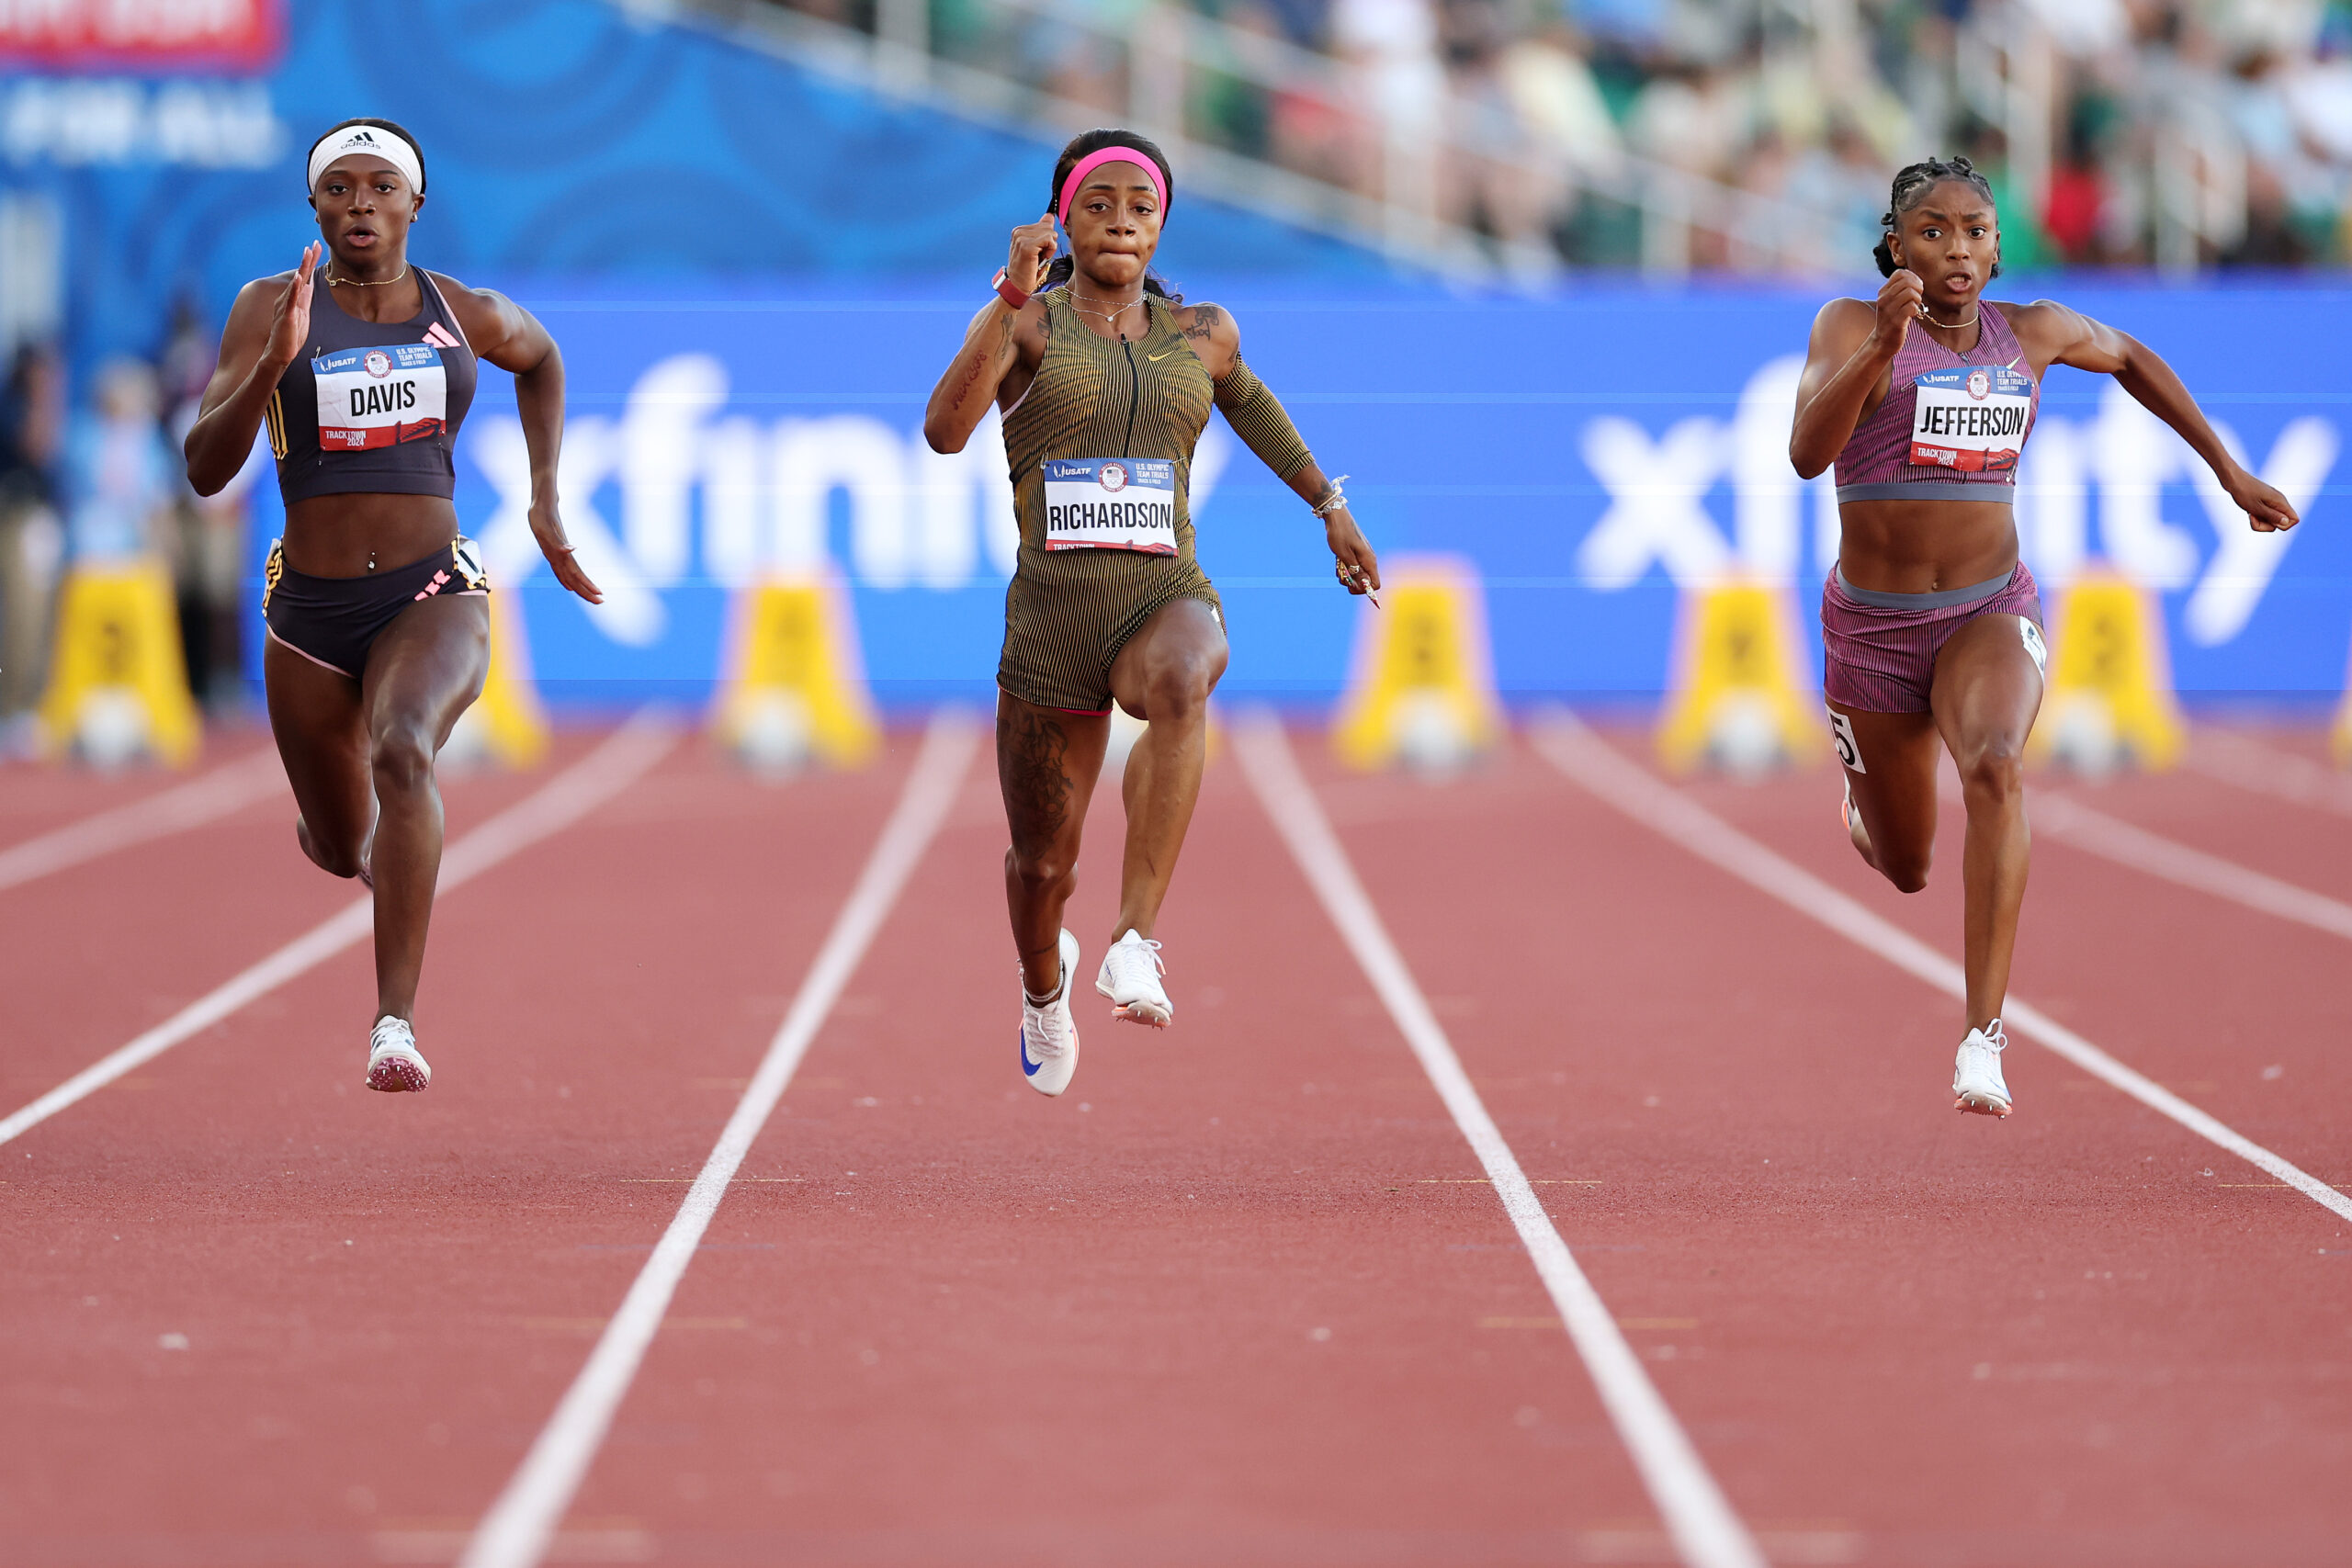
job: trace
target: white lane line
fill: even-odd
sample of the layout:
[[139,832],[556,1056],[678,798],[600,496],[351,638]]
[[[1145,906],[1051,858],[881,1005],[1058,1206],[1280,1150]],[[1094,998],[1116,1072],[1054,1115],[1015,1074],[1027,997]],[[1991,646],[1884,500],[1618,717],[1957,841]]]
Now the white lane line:
[[2030,811],[2034,830],[2052,834],[2064,842],[2142,873],[2352,941],[2352,906],[2165,837],[2098,810],[2071,796],[2044,792],[2036,795]]
[[[1568,777],[1618,810],[1958,1000],[1966,997],[1963,969],[1894,925],[1743,833],[1618,753],[1572,716],[1561,712],[1537,724],[1530,734],[1534,750]],[[2352,1219],[2352,1198],[2306,1173],[2124,1064],[2013,993],[2005,1005],[2003,1020],[2074,1065],[2286,1183],[2346,1219]]]
[[2241,734],[2200,728],[2193,733],[2184,761],[2193,771],[2246,791],[2345,816],[2352,816],[2352,777],[2308,757],[2273,748]]
[[1487,1174],[1556,1308],[1679,1553],[1688,1568],[1765,1568],[1766,1559],[1722,1492],[1560,1235],[1487,1110],[1371,900],[1293,755],[1277,720],[1262,711],[1246,716],[1237,728],[1237,753],[1252,788]]
[[950,810],[981,732],[969,716],[944,709],[933,721],[897,807],[756,1071],[678,1211],[518,1470],[475,1531],[458,1568],[532,1568],[547,1555],[558,1527],[584,1478],[731,1179],[776,1105],[797,1067]]
[[[677,731],[649,710],[639,713],[582,759],[531,795],[468,833],[445,852],[435,896],[445,895],[506,858],[567,827],[640,777],[677,743]],[[0,1144],[6,1143],[372,933],[373,897],[362,898],[0,1122]]]
[[0,851],[0,890],[5,890],[133,845],[187,831],[225,817],[272,794],[284,792],[281,766],[274,748],[264,747],[253,754],[148,796],[98,813]]

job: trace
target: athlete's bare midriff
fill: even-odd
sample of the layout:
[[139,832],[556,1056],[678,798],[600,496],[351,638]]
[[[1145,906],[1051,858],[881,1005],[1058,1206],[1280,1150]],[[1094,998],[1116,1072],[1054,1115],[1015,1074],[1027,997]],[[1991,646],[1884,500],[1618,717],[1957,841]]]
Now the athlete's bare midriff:
[[445,547],[461,531],[453,502],[437,496],[384,493],[348,493],[318,496],[298,501],[288,509],[283,536],[287,567],[304,575],[322,578],[358,578],[368,574],[371,555],[378,571],[411,563]]
[[2018,564],[2018,548],[2013,505],[1985,502],[1948,500],[1851,501],[1841,504],[1840,566],[1849,585],[1865,591],[1896,593],[1928,593],[1969,586],[2007,575]]

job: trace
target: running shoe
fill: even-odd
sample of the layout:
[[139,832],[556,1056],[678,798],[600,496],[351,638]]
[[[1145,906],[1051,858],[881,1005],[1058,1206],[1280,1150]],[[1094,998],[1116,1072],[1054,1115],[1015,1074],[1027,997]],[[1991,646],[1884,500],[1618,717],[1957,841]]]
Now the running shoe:
[[2012,1101],[2002,1071],[2002,1055],[2007,1044],[2002,1021],[1996,1018],[1985,1029],[1972,1029],[1960,1046],[1956,1057],[1954,1084],[1955,1110],[2006,1118],[2011,1112]]
[[1020,1043],[1022,1069],[1030,1087],[1049,1097],[1060,1095],[1073,1079],[1080,1043],[1070,1007],[1069,987],[1080,955],[1080,943],[1066,929],[1059,935],[1059,985],[1052,999],[1042,1003],[1030,1000],[1024,986]]
[[370,1035],[370,1051],[366,1083],[372,1089],[388,1092],[422,1092],[429,1086],[432,1071],[417,1046],[409,1022],[391,1015],[384,1015],[375,1025]]
[[1114,1018],[1163,1029],[1172,1020],[1172,1007],[1159,978],[1166,967],[1159,956],[1160,942],[1142,938],[1138,931],[1131,930],[1107,951],[1095,984],[1098,993],[1114,1002]]

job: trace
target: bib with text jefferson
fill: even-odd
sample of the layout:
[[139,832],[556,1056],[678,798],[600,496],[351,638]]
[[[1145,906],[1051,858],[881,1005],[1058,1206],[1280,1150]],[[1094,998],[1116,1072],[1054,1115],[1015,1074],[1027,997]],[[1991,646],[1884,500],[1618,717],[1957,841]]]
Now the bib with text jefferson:
[[1917,399],[1909,459],[1912,466],[1944,468],[1964,472],[1994,472],[2013,469],[2018,463],[2032,407],[2033,382],[2028,375],[2006,366],[1962,367],[1927,371],[1915,378]]
[[1041,465],[1046,502],[1046,549],[1049,551],[1097,548],[1176,556],[1176,464],[1169,458],[1122,457],[1118,458],[1045,459]]
[[447,378],[439,347],[425,342],[340,350],[318,355],[311,362],[315,379],[319,444],[322,452],[370,449],[438,437],[446,422]]

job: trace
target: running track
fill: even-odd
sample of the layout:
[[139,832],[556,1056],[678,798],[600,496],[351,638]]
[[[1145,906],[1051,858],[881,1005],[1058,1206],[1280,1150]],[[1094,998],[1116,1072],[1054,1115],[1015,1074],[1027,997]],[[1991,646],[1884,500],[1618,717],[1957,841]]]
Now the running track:
[[[1111,1025],[1088,996],[1080,1077],[1059,1103],[1018,1084],[998,874],[1004,832],[979,736],[905,731],[870,773],[760,784],[686,737],[568,736],[537,774],[451,781],[450,834],[539,817],[550,782],[602,768],[608,795],[481,867],[439,903],[420,1026],[437,1087],[412,1100],[358,1088],[369,970],[364,941],[323,959],[0,1146],[0,1566],[507,1562],[966,1565],[1732,1563],[2314,1565],[2344,1562],[2352,1517],[2352,1222],[2025,1038],[2008,1065],[2021,1111],[2007,1124],[1953,1115],[1942,1095],[1957,1008],[1927,984],[1675,839],[1690,806],[1942,953],[1957,948],[1956,816],[1931,890],[1907,900],[1869,878],[1841,840],[1826,768],[1753,787],[1701,783],[1632,818],[1550,760],[1567,742],[1647,766],[1638,738],[1555,731],[1448,785],[1340,774],[1309,733],[1288,738],[1311,818],[1326,823],[1402,968],[1376,988],[1261,799],[1271,738],[1241,723],[1215,763],[1164,928],[1180,1022],[1165,1035]],[[2120,863],[2043,831],[2016,995],[2295,1168],[2352,1186],[2345,936]],[[354,902],[298,857],[281,785],[188,827],[0,887],[0,1116],[30,1103]],[[2224,863],[2324,896],[2352,887],[2352,816],[2324,789],[2262,795],[2229,781],[2256,745],[2321,758],[2315,739],[2270,733],[2200,742],[2206,771],[2048,791]],[[664,1300],[548,1513],[506,1537],[485,1529],[588,1364],[628,1335],[613,1325],[791,1013],[806,1050]],[[1616,1325],[1571,1337],[1496,1188],[1399,1026],[1418,999],[1566,1248]],[[1721,1495],[1728,1537],[1661,1495],[1587,1365],[1602,1338],[1628,1347],[1704,1495]],[[17,769],[0,774],[0,852],[165,787]],[[1075,916],[1092,969],[1113,902],[1118,807],[1103,789]],[[888,823],[913,858],[877,896],[876,845]],[[880,918],[869,946],[843,935],[860,897]]]

